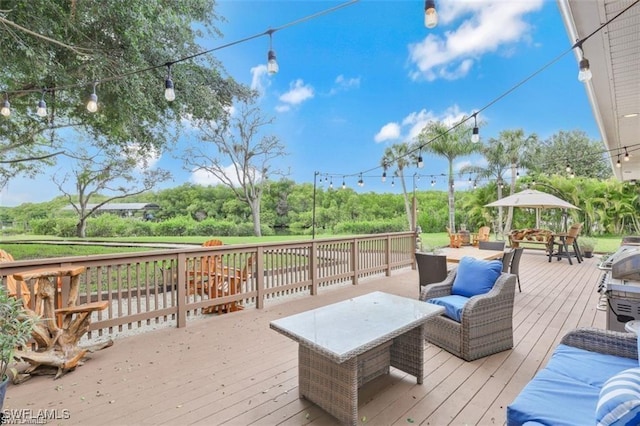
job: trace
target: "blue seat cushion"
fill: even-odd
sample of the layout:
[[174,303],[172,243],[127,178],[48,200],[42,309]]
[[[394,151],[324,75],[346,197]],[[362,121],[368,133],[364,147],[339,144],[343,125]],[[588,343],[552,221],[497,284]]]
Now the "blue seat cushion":
[[579,425],[596,423],[596,409],[601,389],[608,379],[620,372],[637,366],[638,361],[634,359],[602,354],[560,344],[556,348],[546,367],[539,371],[507,408],[507,422],[509,426],[522,425],[528,422],[536,422],[547,425]]
[[465,305],[468,302],[469,298],[463,296],[454,295],[445,296],[436,298],[428,299],[426,302],[445,307],[444,315],[457,322],[461,322],[462,312]]
[[469,297],[486,293],[492,289],[496,281],[501,274],[503,268],[502,261],[498,260],[489,261],[466,256],[460,260],[452,287],[451,294]]
[[548,425],[595,425],[595,413],[600,389],[572,378],[547,369],[539,371],[507,408],[507,426],[518,426],[530,422]]
[[601,389],[596,410],[596,421],[599,426],[607,426],[640,425],[640,367],[636,367],[625,370],[611,377]]

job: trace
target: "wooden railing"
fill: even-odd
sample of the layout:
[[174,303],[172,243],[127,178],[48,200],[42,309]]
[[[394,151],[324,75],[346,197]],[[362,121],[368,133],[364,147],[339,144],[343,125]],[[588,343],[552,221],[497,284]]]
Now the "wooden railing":
[[[86,267],[86,271],[80,276],[80,290],[79,303],[110,301],[107,310],[93,313],[88,339],[160,323],[174,322],[177,327],[186,327],[188,317],[216,307],[238,306],[261,309],[267,300],[293,295],[316,295],[319,288],[346,283],[357,285],[360,279],[381,274],[390,275],[393,270],[412,266],[414,261],[415,233],[406,232],[341,238],[319,239],[309,241],[186,248],[115,254],[43,259],[0,263],[0,276],[6,286],[6,276],[32,269],[72,265]],[[66,306],[66,297],[70,283],[66,277],[59,282],[59,306]],[[206,273],[207,262],[215,258],[221,278]],[[31,293],[31,304],[35,300],[34,283],[27,283]],[[213,286],[226,288],[219,291],[212,291]]]

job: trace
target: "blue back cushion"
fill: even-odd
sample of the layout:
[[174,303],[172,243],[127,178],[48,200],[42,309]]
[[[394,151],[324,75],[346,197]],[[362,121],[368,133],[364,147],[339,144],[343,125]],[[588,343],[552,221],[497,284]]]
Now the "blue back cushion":
[[480,294],[484,294],[491,290],[496,281],[502,272],[503,265],[501,260],[496,260],[488,261],[465,256],[460,261],[452,288],[452,294],[467,297],[472,297]]
[[640,367],[625,370],[615,375],[609,379],[601,389],[596,410],[596,420],[598,425],[607,426],[637,425],[640,424]]

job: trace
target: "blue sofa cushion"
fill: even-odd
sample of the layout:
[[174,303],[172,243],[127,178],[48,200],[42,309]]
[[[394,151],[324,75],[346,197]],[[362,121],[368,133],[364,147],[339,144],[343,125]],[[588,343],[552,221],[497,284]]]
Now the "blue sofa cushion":
[[489,261],[466,256],[460,260],[452,287],[451,294],[467,297],[471,297],[489,292],[502,272],[502,261],[498,260]]
[[638,361],[633,359],[597,353],[561,344],[556,347],[546,367],[539,371],[507,408],[507,426],[523,425],[527,422],[536,422],[547,425],[571,425],[596,424],[596,409],[601,389],[608,379],[620,372],[637,366]]
[[462,312],[465,305],[468,302],[469,298],[463,296],[455,295],[445,296],[436,298],[428,299],[427,302],[436,305],[443,306],[445,309],[444,315],[457,322],[461,322]]
[[511,404],[507,408],[507,426],[518,426],[526,424],[527,422],[548,425],[590,425],[595,424],[595,412],[599,393],[599,389],[567,376],[542,368],[525,387]]
[[599,426],[611,426],[634,425],[640,424],[640,367],[625,370],[611,377],[601,389],[596,410],[596,421]]

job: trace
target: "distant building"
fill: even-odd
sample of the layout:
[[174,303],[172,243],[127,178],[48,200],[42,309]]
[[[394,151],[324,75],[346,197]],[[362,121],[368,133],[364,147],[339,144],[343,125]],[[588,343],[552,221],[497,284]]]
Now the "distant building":
[[[107,203],[99,207],[98,207],[94,214],[106,213],[115,214],[124,217],[133,217],[138,215],[145,220],[153,220],[154,216],[153,212],[159,210],[159,205],[152,203]],[[64,206],[62,210],[69,211],[74,211],[73,205]],[[87,210],[92,210],[98,203],[87,204]]]

